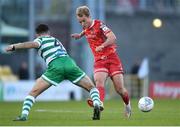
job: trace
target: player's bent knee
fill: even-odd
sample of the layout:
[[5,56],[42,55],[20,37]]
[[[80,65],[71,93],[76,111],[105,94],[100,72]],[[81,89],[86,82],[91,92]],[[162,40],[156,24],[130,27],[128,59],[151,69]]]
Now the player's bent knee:
[[96,86],[101,87],[105,86],[104,85],[104,81],[98,80],[95,81],[96,85]]

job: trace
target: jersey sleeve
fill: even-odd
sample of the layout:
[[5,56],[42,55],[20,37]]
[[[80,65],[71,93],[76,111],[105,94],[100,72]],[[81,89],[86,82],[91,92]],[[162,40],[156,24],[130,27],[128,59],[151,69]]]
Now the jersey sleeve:
[[107,33],[111,32],[111,28],[110,30],[102,21],[100,24],[100,28],[103,32],[104,35],[109,34]]
[[42,40],[38,38],[36,38],[36,40],[35,38],[33,42],[38,43],[39,47],[38,45],[38,48],[41,46]]

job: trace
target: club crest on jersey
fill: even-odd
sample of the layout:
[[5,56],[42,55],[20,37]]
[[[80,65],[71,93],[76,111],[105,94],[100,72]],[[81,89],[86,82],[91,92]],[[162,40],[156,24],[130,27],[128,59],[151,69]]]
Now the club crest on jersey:
[[96,38],[96,35],[95,34],[91,34],[90,36],[90,34],[85,37],[88,39],[92,39]]
[[94,30],[95,29],[90,29],[92,30],[87,33],[89,34],[86,34],[86,38],[88,39],[92,39],[96,38],[96,34]]

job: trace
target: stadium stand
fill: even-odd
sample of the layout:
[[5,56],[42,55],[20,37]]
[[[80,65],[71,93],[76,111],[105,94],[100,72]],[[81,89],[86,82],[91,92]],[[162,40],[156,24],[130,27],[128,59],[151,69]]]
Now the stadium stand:
[[17,81],[18,79],[18,77],[12,73],[12,71],[10,67],[8,66],[0,66],[0,80],[3,81]]
[[[178,16],[158,15],[154,14],[148,15],[141,14],[137,14],[134,16],[121,15],[117,16],[116,14],[108,14],[106,23],[112,28],[115,33],[117,37],[118,42],[118,48],[119,54],[123,61],[126,72],[130,72],[130,68],[131,68],[135,59],[143,59],[144,57],[148,57],[150,61],[150,80],[158,81],[159,80],[167,81],[175,80],[173,81],[179,80],[180,73],[180,65],[178,64],[179,58],[179,51],[178,47],[180,46],[179,40],[180,40],[179,32],[180,34],[180,24],[175,22],[175,20],[180,22],[180,17]],[[163,25],[161,29],[157,29],[152,26],[152,21],[154,17],[160,17],[163,21]]]

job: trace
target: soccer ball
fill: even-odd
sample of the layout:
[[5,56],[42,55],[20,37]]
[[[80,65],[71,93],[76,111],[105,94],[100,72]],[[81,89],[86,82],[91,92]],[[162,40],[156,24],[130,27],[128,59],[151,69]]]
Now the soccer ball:
[[148,112],[152,110],[154,106],[154,101],[149,97],[144,97],[140,98],[140,99],[138,103],[138,108],[143,112]]

